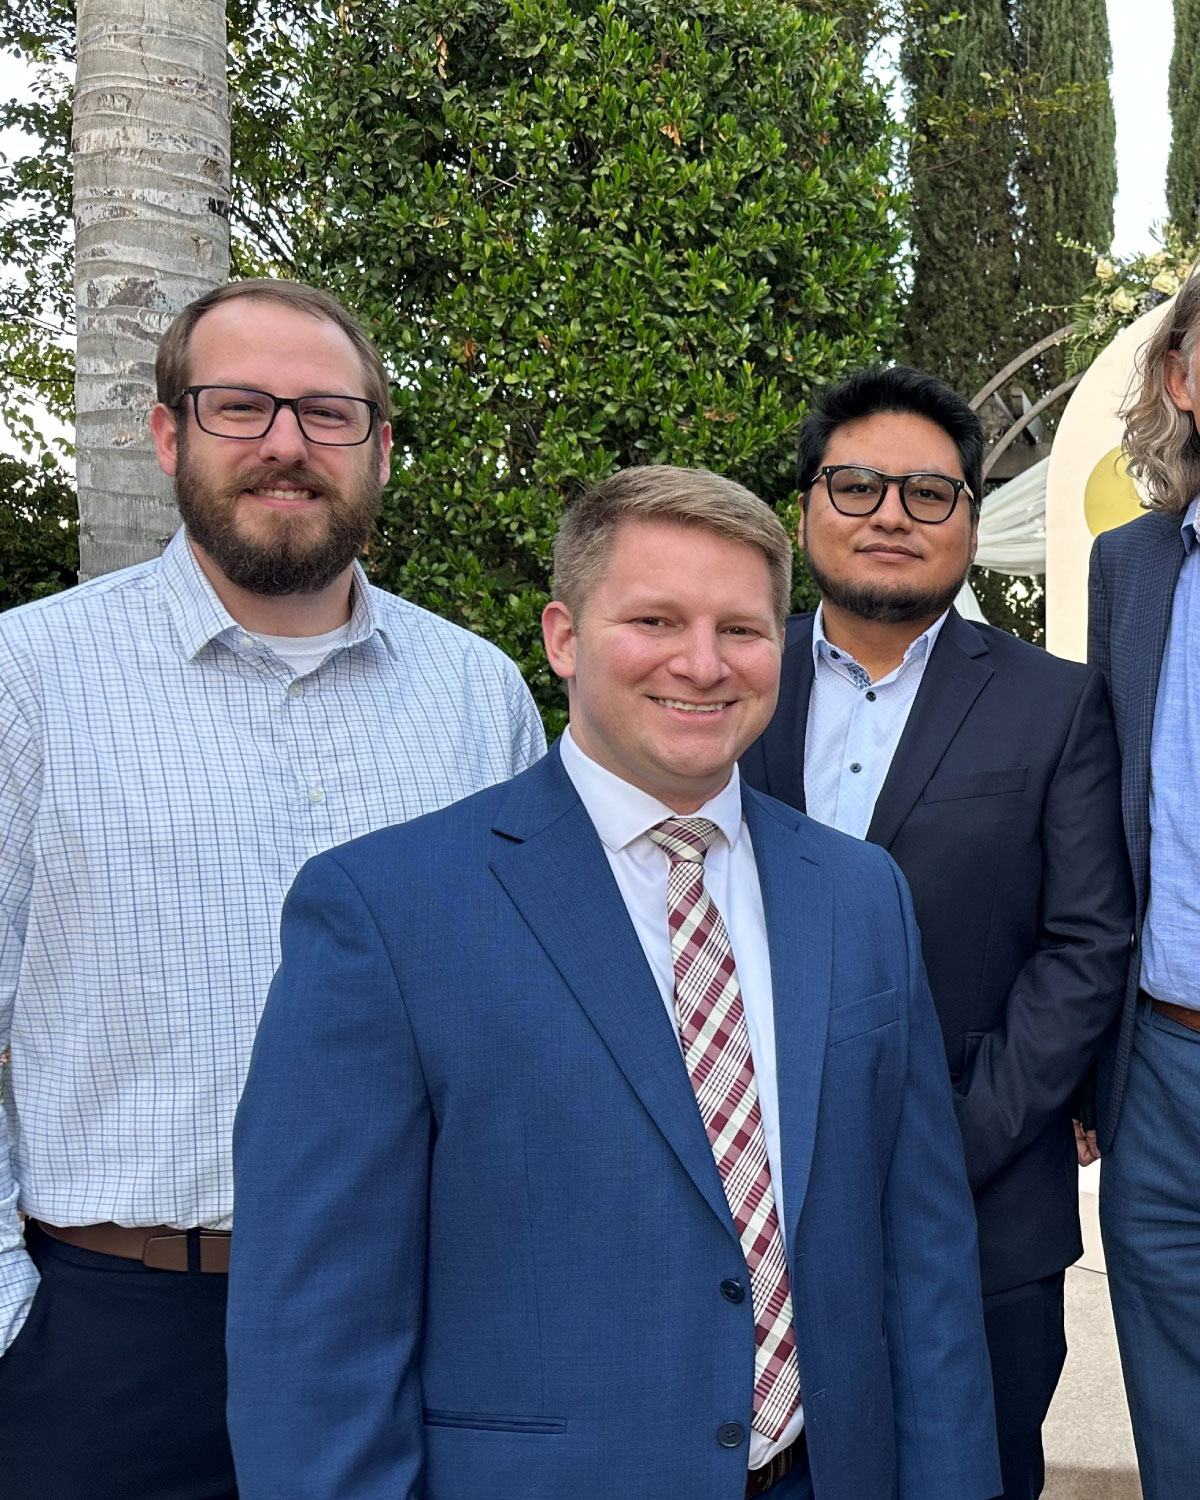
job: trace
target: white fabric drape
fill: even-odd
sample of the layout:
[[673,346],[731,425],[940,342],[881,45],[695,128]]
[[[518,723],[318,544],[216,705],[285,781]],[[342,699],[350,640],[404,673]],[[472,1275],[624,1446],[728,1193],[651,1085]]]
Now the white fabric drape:
[[[979,523],[977,565],[1011,575],[1045,574],[1046,565],[1046,534],[1045,521],[1047,472],[1049,460],[1045,458],[985,497]],[[969,584],[965,584],[955,602],[960,614],[968,619],[985,620]]]

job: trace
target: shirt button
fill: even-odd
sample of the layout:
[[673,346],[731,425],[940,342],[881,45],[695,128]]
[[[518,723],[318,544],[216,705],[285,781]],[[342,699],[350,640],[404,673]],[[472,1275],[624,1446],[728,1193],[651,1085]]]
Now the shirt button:
[[308,797],[311,803],[317,804],[323,802],[325,795],[324,789],[318,785],[314,785],[309,788],[308,793]]
[[873,691],[867,691],[865,695],[867,701],[872,702],[876,701],[877,694]]
[[717,1430],[717,1440],[721,1447],[732,1449],[741,1445],[745,1437],[745,1431],[741,1423],[735,1422],[730,1422],[721,1425]]
[[831,650],[830,654],[833,660],[841,660],[840,653],[835,650]]
[[299,680],[295,680],[288,686],[287,693],[289,697],[296,698],[303,696],[304,690],[303,683]]
[[737,1279],[729,1278],[720,1282],[720,1289],[722,1296],[732,1303],[740,1303],[744,1300],[745,1292],[741,1283]]
[[243,633],[239,638],[240,644],[244,647],[249,647],[255,645],[254,637],[247,633]]
[[859,773],[862,769],[861,763],[855,762],[850,764],[849,769],[852,773]]

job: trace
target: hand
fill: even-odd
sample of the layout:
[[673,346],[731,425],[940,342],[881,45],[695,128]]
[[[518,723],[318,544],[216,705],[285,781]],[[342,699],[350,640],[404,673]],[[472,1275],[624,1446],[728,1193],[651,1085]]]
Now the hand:
[[1101,1154],[1098,1148],[1096,1130],[1085,1131],[1080,1121],[1076,1119],[1073,1123],[1076,1141],[1078,1163],[1080,1167],[1085,1167],[1100,1159]]

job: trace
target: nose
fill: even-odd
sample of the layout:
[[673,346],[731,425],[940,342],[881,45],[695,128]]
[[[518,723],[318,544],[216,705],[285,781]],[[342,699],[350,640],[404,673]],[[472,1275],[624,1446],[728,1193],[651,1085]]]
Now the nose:
[[270,427],[259,443],[259,454],[263,462],[276,462],[284,465],[301,462],[308,456],[308,444],[300,427],[295,413],[290,407],[280,406]]
[[870,518],[872,524],[888,531],[898,530],[905,531],[911,530],[912,522],[901,502],[899,481],[888,480],[880,506]]
[[721,649],[722,638],[714,626],[707,624],[695,624],[685,633],[673,663],[675,673],[700,687],[710,687],[718,683],[727,675],[729,670]]

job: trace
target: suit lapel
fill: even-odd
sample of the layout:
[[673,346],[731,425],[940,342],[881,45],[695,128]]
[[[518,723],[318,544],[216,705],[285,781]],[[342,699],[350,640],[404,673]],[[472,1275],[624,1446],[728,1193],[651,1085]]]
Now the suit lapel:
[[762,748],[766,788],[771,795],[801,810],[805,811],[804,760],[808,712],[814,677],[812,646],[813,616],[803,622],[798,622],[794,634],[790,633],[782,669],[779,700],[771,723],[762,739]]
[[498,836],[491,868],[606,1045],[618,1067],[700,1191],[736,1241],[737,1235],[676,1037],[599,838],[554,748],[545,759],[514,782],[494,826]]
[[976,698],[994,672],[987,660],[987,648],[980,633],[952,609],[931,651],[923,677],[879,795],[867,834],[867,839],[887,849],[929,781]]
[[1129,591],[1129,598],[1139,600],[1145,623],[1145,636],[1138,643],[1131,687],[1131,721],[1143,727],[1147,755],[1155,711],[1158,684],[1172,612],[1175,591],[1185,552],[1178,517],[1163,515],[1161,523],[1150,530],[1146,545],[1130,550],[1142,569],[1138,587]]
[[743,789],[743,804],[760,880],[769,945],[774,1017],[785,1222],[784,1230],[789,1259],[793,1256],[797,1226],[811,1171],[831,1000],[833,939],[832,905],[827,876],[813,854],[804,819],[767,804],[748,788]]

